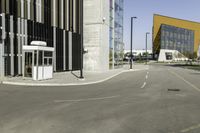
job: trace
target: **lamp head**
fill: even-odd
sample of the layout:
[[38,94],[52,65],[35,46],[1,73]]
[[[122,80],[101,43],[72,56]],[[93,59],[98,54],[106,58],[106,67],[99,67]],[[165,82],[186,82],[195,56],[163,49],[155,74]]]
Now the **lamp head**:
[[137,19],[136,15],[135,17],[130,17],[133,19]]

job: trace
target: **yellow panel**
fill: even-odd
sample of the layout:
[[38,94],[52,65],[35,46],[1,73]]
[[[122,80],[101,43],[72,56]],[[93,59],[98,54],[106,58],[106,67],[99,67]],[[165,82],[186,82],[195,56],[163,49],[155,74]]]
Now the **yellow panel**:
[[194,37],[195,35],[194,42],[194,52],[197,52],[198,50],[198,49],[200,42],[200,23],[184,20],[173,18],[165,16],[163,16],[155,14],[154,16],[154,20],[152,21],[154,21],[153,34],[153,40],[154,42],[155,38],[159,31],[161,24],[164,24],[173,26],[181,28],[190,29],[188,30],[193,30],[195,34]]

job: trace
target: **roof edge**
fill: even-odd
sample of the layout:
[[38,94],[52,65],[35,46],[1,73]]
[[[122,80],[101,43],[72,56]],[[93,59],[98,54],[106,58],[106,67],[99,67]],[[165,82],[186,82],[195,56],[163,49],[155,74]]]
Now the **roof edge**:
[[177,18],[163,15],[158,14],[154,14],[154,17],[157,16],[169,18],[183,21],[187,21],[188,22],[200,24],[200,22],[193,21],[184,19]]

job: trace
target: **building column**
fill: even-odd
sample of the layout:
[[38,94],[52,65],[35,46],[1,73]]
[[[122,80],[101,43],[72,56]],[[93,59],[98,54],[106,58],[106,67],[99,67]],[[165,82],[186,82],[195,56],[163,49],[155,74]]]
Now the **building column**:
[[63,30],[63,70],[66,71],[66,32],[67,31]]
[[60,11],[61,9],[60,16],[61,14],[60,21],[61,21],[60,24],[61,29],[64,29],[64,1],[62,0],[60,2],[60,9],[61,7]]
[[65,9],[64,7],[65,14],[65,18],[64,16],[65,20],[65,30],[68,31],[69,31],[69,0],[65,0]]
[[24,23],[24,45],[28,45],[28,32],[27,28],[28,28],[27,20],[25,18]]
[[73,0],[73,32],[76,32],[77,30],[77,23],[76,25],[77,21],[77,4],[76,6],[77,2],[76,0]]
[[5,75],[5,73],[4,70],[5,72],[4,68],[5,64],[4,57],[4,40],[2,40],[2,45],[0,42],[0,75],[1,79],[3,79]]
[[5,63],[4,52],[5,54],[4,49],[4,40],[6,36],[5,31],[5,14],[3,13],[4,14],[0,14],[2,18],[2,44],[0,44],[0,76],[2,80],[5,76]]
[[68,41],[69,39],[68,44],[69,48],[68,51],[69,49],[68,53],[68,57],[69,61],[68,59],[69,63],[68,62],[69,67],[68,65],[69,70],[72,70],[72,32],[69,32],[69,36]]
[[11,59],[10,62],[11,66],[10,68],[11,70],[10,69],[11,75],[12,76],[14,76],[14,40],[13,25],[13,16],[10,16],[10,55]]
[[53,44],[54,50],[53,57],[53,61],[54,71],[56,71],[56,28],[54,26],[53,31]]
[[31,0],[27,0],[27,19],[30,20],[31,18],[31,3],[32,5]]
[[21,46],[22,42],[21,29],[22,25],[21,27],[21,20],[19,17],[17,21],[18,23],[18,32],[17,30],[18,35],[17,33],[18,39],[18,74],[20,74],[21,76],[22,72],[22,68],[21,70],[22,66],[21,53]]

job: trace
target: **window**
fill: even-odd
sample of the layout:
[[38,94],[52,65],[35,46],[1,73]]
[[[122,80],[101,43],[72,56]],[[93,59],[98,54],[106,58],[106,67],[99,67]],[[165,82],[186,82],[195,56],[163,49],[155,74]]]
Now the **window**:
[[43,51],[39,51],[39,54],[38,65],[41,66],[43,65]]
[[44,58],[44,65],[46,65],[47,67],[48,63],[48,58]]
[[53,56],[52,52],[45,51],[44,53],[44,57],[52,57]]
[[49,65],[52,65],[53,61],[52,63],[52,58],[50,58],[49,61]]
[[177,50],[182,53],[185,53],[186,51],[190,51],[190,53],[193,53],[194,45],[194,31],[186,29],[176,27],[167,25],[162,25],[161,29],[161,33],[165,33],[166,34],[162,34],[161,41],[161,48],[164,49],[168,49]]

